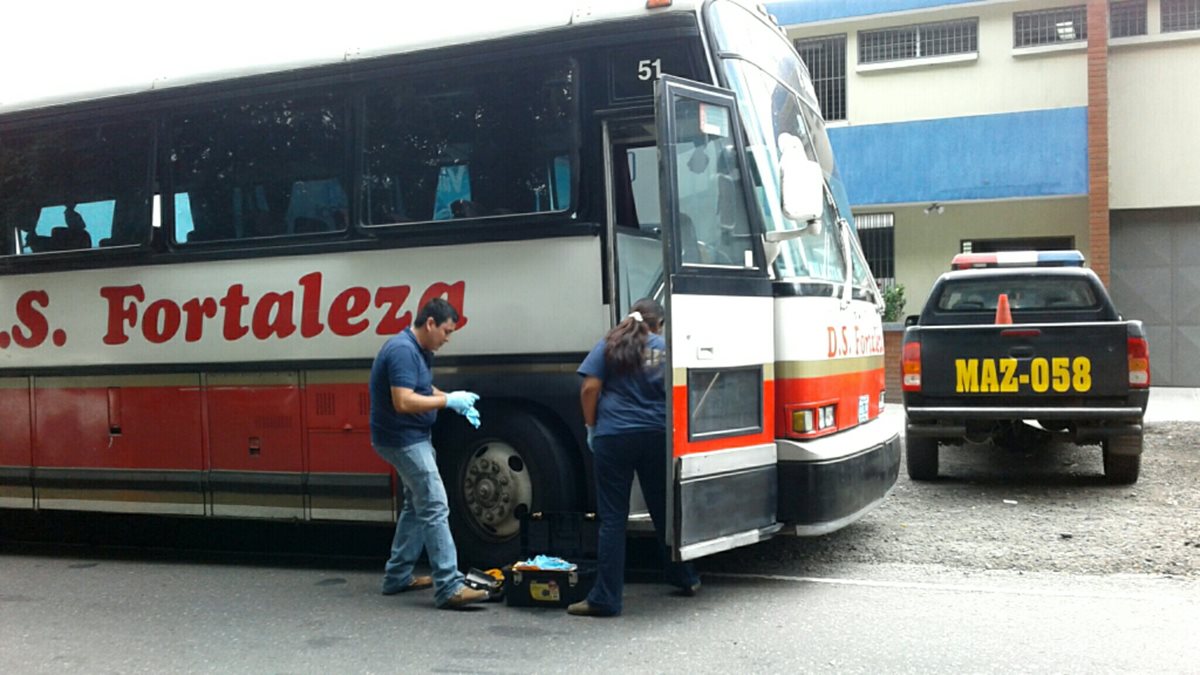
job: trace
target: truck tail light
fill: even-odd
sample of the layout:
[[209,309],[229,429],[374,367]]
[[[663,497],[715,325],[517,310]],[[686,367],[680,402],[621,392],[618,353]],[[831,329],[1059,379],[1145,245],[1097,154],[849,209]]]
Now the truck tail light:
[[921,355],[920,342],[914,341],[904,344],[902,355],[902,390],[907,391],[921,391]]
[[1127,341],[1128,371],[1128,378],[1129,386],[1133,388],[1148,388],[1150,384],[1150,376],[1148,346],[1146,339],[1142,337],[1129,337]]

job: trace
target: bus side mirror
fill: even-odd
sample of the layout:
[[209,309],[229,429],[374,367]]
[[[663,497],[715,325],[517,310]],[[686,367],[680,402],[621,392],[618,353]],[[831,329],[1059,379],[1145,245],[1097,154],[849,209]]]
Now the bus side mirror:
[[784,215],[791,220],[807,224],[813,234],[818,234],[824,207],[824,173],[819,163],[808,158],[799,138],[791,134],[784,133],[779,136],[780,158],[781,205]]
[[771,231],[763,233],[762,237],[766,256],[767,266],[770,267],[778,256],[781,250],[782,242],[798,238],[805,234],[807,230],[787,230],[785,231]]

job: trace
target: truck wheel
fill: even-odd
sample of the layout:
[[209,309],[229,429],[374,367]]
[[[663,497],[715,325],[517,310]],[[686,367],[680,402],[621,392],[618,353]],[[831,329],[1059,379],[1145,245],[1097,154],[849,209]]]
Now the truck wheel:
[[518,517],[524,513],[539,511],[574,510],[577,504],[578,475],[566,445],[533,415],[508,408],[481,408],[482,426],[477,431],[460,419],[451,419],[435,441],[450,508],[450,523],[461,564],[495,568],[518,561],[520,553]]
[[1107,439],[1102,442],[1104,476],[1109,484],[1132,484],[1138,481],[1140,470],[1140,463],[1143,440],[1142,434],[1127,436],[1119,436]]
[[932,480],[937,478],[938,472],[938,443],[935,439],[906,436],[905,440],[906,466],[909,477],[913,480]]

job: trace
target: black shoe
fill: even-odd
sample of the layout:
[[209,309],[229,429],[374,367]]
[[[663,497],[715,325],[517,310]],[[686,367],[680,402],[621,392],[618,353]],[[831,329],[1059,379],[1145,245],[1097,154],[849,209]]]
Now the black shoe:
[[702,586],[701,580],[698,580],[689,585],[678,587],[678,595],[685,597],[695,597],[699,592]]

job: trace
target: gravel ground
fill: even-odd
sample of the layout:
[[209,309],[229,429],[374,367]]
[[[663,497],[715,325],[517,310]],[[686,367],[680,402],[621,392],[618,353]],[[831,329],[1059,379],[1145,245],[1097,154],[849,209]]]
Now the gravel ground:
[[1131,486],[1109,486],[1103,482],[1100,447],[1053,443],[1035,451],[1008,451],[989,445],[943,446],[939,479],[931,482],[910,482],[902,465],[896,488],[879,507],[856,523],[830,535],[813,538],[783,537],[755,546],[714,556],[701,562],[702,571],[778,574],[827,574],[839,564],[899,565],[936,565],[965,571],[996,570],[1102,575],[1149,574],[1200,580],[1200,422],[1160,422],[1147,425],[1140,480]]
[[[782,537],[700,560],[700,571],[819,576],[870,574],[864,567],[885,571],[894,566],[930,566],[968,573],[986,571],[1021,573],[1038,572],[1095,575],[1128,574],[1166,576],[1200,582],[1200,422],[1149,422],[1139,483],[1129,486],[1109,486],[1103,482],[1100,447],[1056,443],[1032,452],[1014,452],[987,445],[942,447],[940,479],[930,482],[911,482],[902,466],[896,487],[880,506],[859,521],[835,533],[815,538]],[[321,564],[377,567],[391,537],[391,527],[312,526],[228,521],[142,519],[131,529],[125,516],[42,513],[50,526],[14,534],[16,540],[50,542],[72,541],[75,554],[96,555],[95,543],[131,547],[179,548],[239,552],[268,550],[277,554],[314,554]],[[657,558],[649,539],[630,541],[630,563],[633,568],[652,566]],[[0,551],[12,547],[0,530]]]

